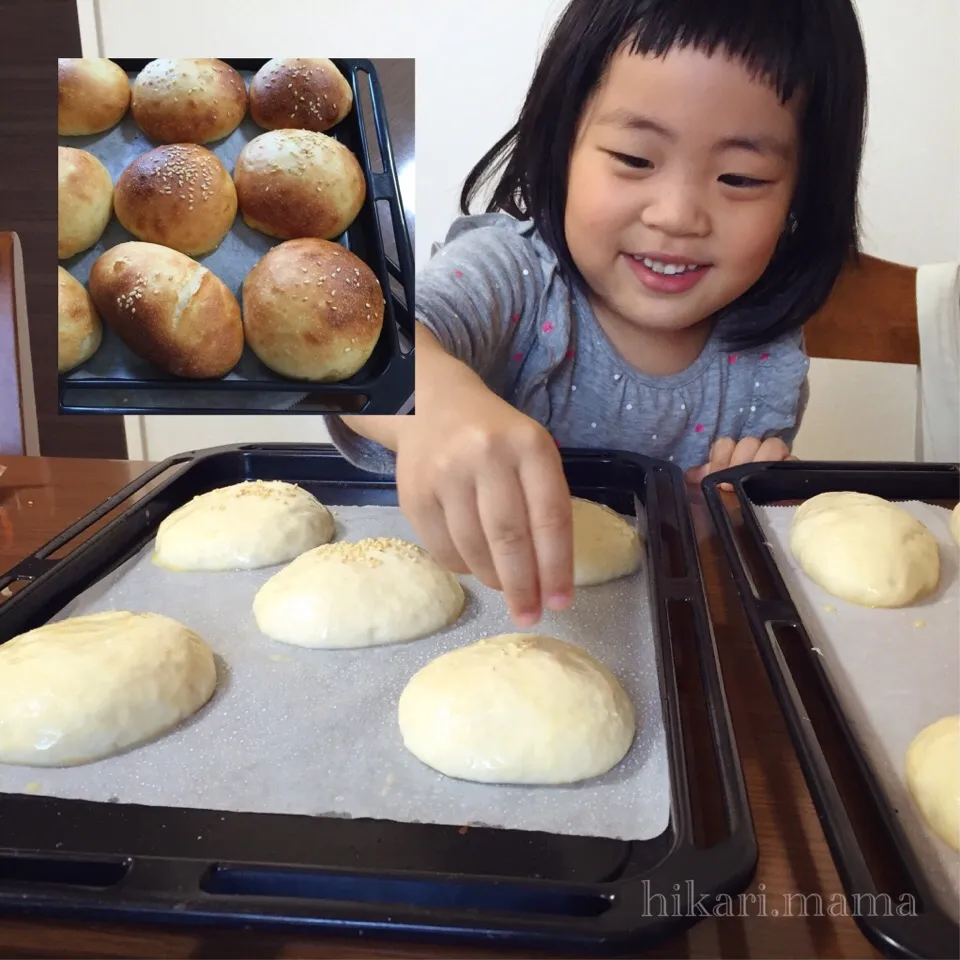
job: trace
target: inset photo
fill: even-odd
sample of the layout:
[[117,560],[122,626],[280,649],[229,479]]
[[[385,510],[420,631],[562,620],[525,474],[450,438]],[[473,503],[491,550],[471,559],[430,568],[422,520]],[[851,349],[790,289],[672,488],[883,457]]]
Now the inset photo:
[[159,414],[345,413],[390,415],[412,411],[414,387],[413,302],[414,59],[122,59],[78,58],[58,60],[58,400],[60,413]]

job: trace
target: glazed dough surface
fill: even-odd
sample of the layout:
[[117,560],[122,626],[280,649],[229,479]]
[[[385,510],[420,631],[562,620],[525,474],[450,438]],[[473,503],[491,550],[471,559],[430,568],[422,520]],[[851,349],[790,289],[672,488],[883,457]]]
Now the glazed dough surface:
[[15,637],[0,646],[0,763],[40,766],[70,766],[98,760],[152,739],[175,726],[203,706],[214,692],[217,680],[213,654],[205,642],[183,624],[158,614],[111,611],[62,620]]
[[412,677],[399,699],[398,720],[405,746],[422,762],[450,777],[482,782],[524,784],[566,784],[599,776],[618,764],[628,752],[636,732],[635,712],[626,693],[614,674],[580,647],[548,636],[516,633],[497,636],[450,651],[433,660]]

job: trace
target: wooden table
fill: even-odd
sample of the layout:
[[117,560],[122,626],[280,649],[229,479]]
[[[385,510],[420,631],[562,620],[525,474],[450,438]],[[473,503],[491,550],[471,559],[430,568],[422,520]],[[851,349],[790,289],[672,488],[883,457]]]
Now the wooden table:
[[[712,615],[761,853],[752,892],[766,894],[766,914],[706,920],[644,956],[669,957],[879,957],[848,916],[774,916],[790,893],[819,894],[825,907],[841,903],[842,889],[786,730],[735,595],[702,501],[694,500],[693,506]],[[0,920],[0,956],[139,957],[467,957],[512,955],[479,949],[338,939],[328,937],[202,928],[195,930]],[[134,462],[14,457],[0,459],[8,468],[0,478],[0,571],[7,570],[150,466]]]

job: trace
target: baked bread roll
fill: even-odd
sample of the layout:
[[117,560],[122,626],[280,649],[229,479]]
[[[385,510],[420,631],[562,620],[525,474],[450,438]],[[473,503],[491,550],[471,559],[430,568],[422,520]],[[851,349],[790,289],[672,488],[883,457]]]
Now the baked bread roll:
[[338,244],[318,239],[300,239],[282,243],[270,250],[249,273],[243,283],[243,323],[247,342],[264,364],[279,374],[293,379],[332,382],[344,380],[356,373],[370,357],[382,330],[384,301],[379,282],[369,266]]
[[206,148],[192,144],[176,144],[159,147],[137,156],[121,174],[115,189],[114,208],[118,219],[127,230],[141,240],[164,245],[191,256],[206,254],[217,248],[229,231],[237,213],[237,197],[232,179],[220,160]]
[[353,107],[353,94],[350,85],[330,59],[286,58],[275,58],[270,60],[259,70],[251,83],[249,94],[251,116],[258,125],[268,130],[294,128],[323,132],[341,121]]
[[109,250],[94,263],[89,280],[90,294],[101,317],[133,351],[168,372],[181,377],[198,379],[224,376],[237,364],[243,350],[243,331],[239,306],[234,296],[222,281],[203,266],[180,253],[167,247],[134,241],[121,244]]
[[285,239],[309,237],[332,239],[343,233],[354,220],[362,207],[366,196],[366,184],[359,162],[350,150],[332,138],[314,131],[282,129],[260,135],[246,145],[237,160],[234,175],[240,210],[247,225],[269,236]]
[[58,373],[63,374],[87,361],[99,348],[102,338],[102,325],[89,294],[82,284],[61,266],[58,266]]
[[58,135],[67,136],[90,135],[102,132],[116,125],[126,113],[130,100],[130,82],[125,72],[113,61],[103,58],[58,58]]
[[246,113],[247,91],[243,80],[238,72],[220,59],[154,59],[142,70],[134,82],[132,93],[132,112],[137,123],[147,136],[158,143],[207,143],[227,137],[240,123]]
[[112,214],[113,184],[110,174],[100,160],[87,151],[68,147],[58,147],[58,259],[67,259],[95,245],[103,234]]

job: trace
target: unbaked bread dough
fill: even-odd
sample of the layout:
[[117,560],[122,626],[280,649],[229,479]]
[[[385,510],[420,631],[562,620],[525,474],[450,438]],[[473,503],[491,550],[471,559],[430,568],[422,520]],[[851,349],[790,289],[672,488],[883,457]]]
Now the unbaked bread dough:
[[827,492],[809,499],[798,508],[793,518],[790,543],[791,551],[805,573],[821,587],[836,596],[863,607],[905,607],[935,591],[939,581],[939,553],[937,541],[925,526],[900,506],[875,496],[856,492]]
[[464,593],[458,580],[419,546],[396,538],[373,538],[325,545],[304,553],[265,583],[254,598],[253,612],[260,631],[274,640],[311,648],[363,647],[402,642],[435,633],[458,619],[464,605]]
[[574,497],[572,501],[573,514],[574,570],[574,585],[578,587],[601,584],[634,573],[640,566],[642,554],[642,542],[637,529],[622,516],[608,507],[592,501]]
[[581,648],[549,636],[513,633],[490,638],[440,655],[412,677],[400,697],[398,712],[399,725],[405,746],[422,762],[448,776],[480,782],[528,784],[565,784],[599,776],[618,764],[629,750],[637,729],[633,705],[615,675]]
[[157,531],[154,559],[158,565],[180,571],[218,571],[260,568],[287,562],[304,552],[331,540],[335,531],[335,521],[330,511],[306,490],[292,483],[257,480],[222,487],[197,496],[163,520]]
[[905,773],[908,789],[923,818],[933,833],[955,850],[960,849],[960,714],[945,717],[924,728],[909,745],[905,760]]
[[960,504],[959,502],[952,512],[950,524],[951,526],[951,532],[955,540],[960,544]]
[[178,621],[157,614],[113,611],[71,618],[37,628],[0,645],[0,763],[36,766],[69,766],[95,761],[155,738],[197,711],[212,696],[217,680],[213,653],[202,639]]

